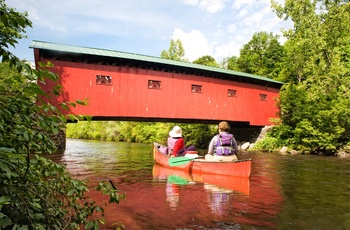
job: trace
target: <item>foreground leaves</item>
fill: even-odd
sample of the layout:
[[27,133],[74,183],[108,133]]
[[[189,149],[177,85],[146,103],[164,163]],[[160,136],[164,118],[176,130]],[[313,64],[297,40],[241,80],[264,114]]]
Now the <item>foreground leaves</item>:
[[[55,163],[43,156],[47,154],[56,152],[56,145],[54,138],[58,133],[65,132],[66,117],[61,111],[77,105],[86,105],[86,99],[74,102],[65,102],[62,108],[58,108],[48,103],[46,99],[53,95],[61,94],[60,86],[54,87],[51,92],[44,92],[37,83],[44,83],[46,79],[57,80],[59,76],[49,71],[53,63],[42,63],[39,70],[33,69],[29,64],[22,61],[9,52],[8,47],[16,45],[16,39],[21,38],[26,26],[31,26],[31,22],[26,18],[26,14],[19,13],[5,5],[4,1],[0,0],[0,57],[2,61],[0,65],[0,229],[77,229],[81,227],[88,229],[96,229],[103,221],[104,209],[98,205],[86,195],[91,189],[99,190],[111,197],[110,202],[117,203],[126,196],[120,193],[108,182],[102,182],[97,186],[89,188],[87,182],[74,179],[70,174],[66,172],[65,166]],[[80,118],[72,115],[68,117],[73,121]]]

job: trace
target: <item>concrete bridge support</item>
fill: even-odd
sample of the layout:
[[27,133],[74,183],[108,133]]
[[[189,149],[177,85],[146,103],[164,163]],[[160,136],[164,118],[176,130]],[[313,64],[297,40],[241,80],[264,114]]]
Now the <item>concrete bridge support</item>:
[[231,133],[234,135],[238,142],[246,142],[255,143],[260,135],[264,127],[260,127],[253,127],[235,128],[231,128]]
[[53,137],[53,140],[55,143],[58,151],[61,151],[66,149],[66,134],[65,130],[61,130],[57,135]]

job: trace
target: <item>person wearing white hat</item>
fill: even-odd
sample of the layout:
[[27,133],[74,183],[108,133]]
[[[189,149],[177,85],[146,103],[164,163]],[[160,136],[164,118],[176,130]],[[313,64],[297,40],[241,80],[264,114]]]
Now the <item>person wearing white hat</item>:
[[197,153],[195,146],[191,145],[186,150],[186,147],[184,139],[182,135],[182,131],[180,127],[178,126],[174,126],[172,130],[169,133],[168,141],[167,142],[168,150],[168,154],[172,157],[184,156],[191,157],[198,157],[198,155],[193,153]]
[[182,136],[182,131],[180,127],[178,126],[174,126],[172,130],[169,133],[168,141],[167,142],[168,150],[168,154],[172,157],[180,156],[184,156],[185,155],[185,151],[186,149],[184,140]]

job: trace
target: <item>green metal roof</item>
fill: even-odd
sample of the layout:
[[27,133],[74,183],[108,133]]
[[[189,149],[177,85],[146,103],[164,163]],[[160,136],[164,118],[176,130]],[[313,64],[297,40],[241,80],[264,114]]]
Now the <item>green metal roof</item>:
[[220,73],[231,75],[240,76],[257,80],[278,84],[283,85],[283,83],[272,79],[256,75],[241,72],[230,70],[212,67],[186,62],[163,59],[159,57],[156,57],[138,54],[116,51],[104,49],[84,47],[78,46],[66,45],[53,43],[34,40],[30,43],[30,48],[46,50],[65,52],[71,53],[91,55],[102,56],[107,57],[127,59],[145,62],[161,64],[169,65],[187,68],[191,69],[204,70],[204,71]]

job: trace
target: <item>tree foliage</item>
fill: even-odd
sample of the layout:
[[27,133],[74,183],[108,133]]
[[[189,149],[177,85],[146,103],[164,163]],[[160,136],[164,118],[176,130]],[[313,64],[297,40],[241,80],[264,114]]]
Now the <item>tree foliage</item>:
[[207,66],[219,68],[220,66],[216,61],[214,58],[209,55],[204,55],[206,56],[203,56],[199,58],[194,61],[193,62],[193,63]]
[[[141,143],[153,143],[154,141],[166,144],[169,131],[176,125],[180,125],[175,123],[153,122],[137,122],[115,121],[104,122],[100,121],[80,121],[76,123],[69,124],[67,128],[67,137],[83,139],[108,140],[115,141],[121,141]],[[207,148],[211,138],[217,132],[213,125],[201,124],[180,124],[186,144],[187,146],[194,145],[198,148]]]
[[170,46],[168,50],[163,50],[160,57],[164,59],[174,60],[178,61],[182,61],[186,62],[188,61],[185,57],[184,59],[185,53],[185,51],[182,44],[181,40],[178,39],[175,41],[172,39],[170,43]]
[[281,63],[283,59],[283,46],[279,45],[278,36],[271,33],[263,32],[258,32],[253,35],[251,40],[240,50],[240,55],[237,61],[237,65],[240,71],[257,75],[262,76],[268,77],[273,79],[277,79],[281,68]]
[[[37,82],[42,82],[46,79],[57,80],[58,76],[47,70],[53,65],[49,63],[42,65],[43,70],[32,69],[30,65],[20,60],[8,51],[8,45],[15,46],[17,38],[21,38],[26,26],[31,26],[31,22],[26,18],[26,14],[19,13],[5,5],[4,1],[0,1],[1,24],[0,31],[0,55],[3,61],[0,65],[0,168],[0,229],[76,229],[80,226],[84,226],[88,229],[97,229],[101,218],[92,219],[91,216],[96,212],[103,212],[103,208],[99,206],[85,194],[89,188],[87,183],[72,178],[63,165],[55,163],[44,157],[44,154],[56,152],[56,146],[52,137],[65,130],[66,117],[62,115],[59,109],[47,103],[43,99],[49,95],[40,88]],[[102,182],[93,187],[110,195],[110,202],[118,203],[125,196],[119,194],[110,184]],[[85,103],[82,101],[61,103],[63,107],[72,106]],[[56,86],[51,92],[55,95],[60,94],[60,87]]]
[[350,84],[350,23],[350,3],[346,1],[330,1],[292,0],[288,0],[282,5],[274,2],[273,6],[279,16],[293,21],[294,28],[284,32],[288,39],[285,45],[285,59],[283,71],[287,84],[283,87],[280,96],[280,100],[282,127],[278,127],[279,131],[283,130],[282,136],[288,136],[290,145],[305,152],[316,152],[333,153],[349,144],[350,138],[350,114],[349,110],[350,102],[350,96],[348,91]]
[[116,141],[120,141],[120,125],[121,127],[120,122],[114,121],[79,121],[75,123],[71,123],[67,124],[67,128],[66,135],[68,138],[87,139],[93,140]]
[[240,71],[240,69],[238,65],[238,57],[236,56],[232,56],[230,57],[224,58],[221,64],[221,66],[225,69],[237,71]]
[[24,33],[26,27],[31,27],[32,25],[31,21],[27,17],[27,13],[22,13],[18,12],[14,9],[9,7],[5,4],[4,0],[0,0],[0,55],[3,61],[11,61],[13,65],[16,59],[16,58],[9,50],[10,46],[14,48],[17,43],[17,40],[25,37]]

